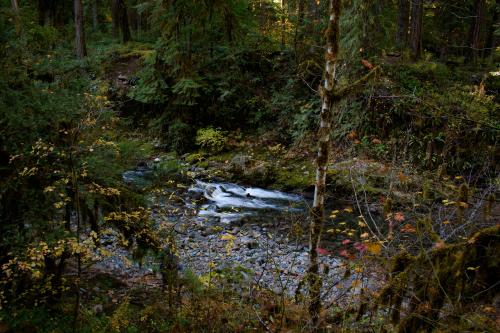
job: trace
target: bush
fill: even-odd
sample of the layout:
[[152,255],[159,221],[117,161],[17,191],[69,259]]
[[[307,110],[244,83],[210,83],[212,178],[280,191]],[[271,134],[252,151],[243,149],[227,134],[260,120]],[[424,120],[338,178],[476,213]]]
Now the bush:
[[178,153],[183,153],[187,151],[192,147],[193,141],[193,135],[192,131],[191,126],[183,122],[179,121],[174,121],[168,128],[168,130],[166,138],[167,144],[170,148]]
[[210,128],[198,129],[196,137],[196,144],[200,146],[201,148],[206,150],[212,153],[217,153],[223,150],[227,142],[227,138],[224,133],[220,130],[209,127]]

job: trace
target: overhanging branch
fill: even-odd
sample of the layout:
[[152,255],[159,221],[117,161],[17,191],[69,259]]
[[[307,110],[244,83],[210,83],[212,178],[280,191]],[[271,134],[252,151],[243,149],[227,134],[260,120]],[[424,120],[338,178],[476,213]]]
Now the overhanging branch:
[[368,73],[353,83],[343,87],[341,87],[330,92],[330,96],[334,99],[338,100],[357,91],[360,87],[371,79],[376,74],[381,71],[380,65],[375,67]]

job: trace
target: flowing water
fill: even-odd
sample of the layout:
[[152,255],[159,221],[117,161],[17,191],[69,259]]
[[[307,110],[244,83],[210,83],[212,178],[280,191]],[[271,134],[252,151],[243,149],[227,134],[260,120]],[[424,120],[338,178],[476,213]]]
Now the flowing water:
[[277,191],[251,187],[244,187],[233,183],[207,182],[196,180],[188,191],[201,194],[208,202],[199,207],[198,216],[204,218],[218,218],[221,223],[230,223],[241,219],[245,217],[260,216],[267,213],[273,215],[279,212],[287,212],[298,213],[304,211],[306,204],[303,197],[299,195],[285,193]]

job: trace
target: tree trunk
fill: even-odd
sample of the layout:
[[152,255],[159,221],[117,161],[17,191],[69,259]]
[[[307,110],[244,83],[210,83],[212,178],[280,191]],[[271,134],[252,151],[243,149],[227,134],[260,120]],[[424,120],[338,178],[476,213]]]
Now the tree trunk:
[[17,0],[11,0],[11,4],[13,13],[14,15],[14,19],[16,30],[18,34],[20,33],[22,29],[21,24],[19,13],[19,9],[18,5]]
[[98,0],[93,0],[92,3],[92,22],[93,30],[95,33],[98,29]]
[[125,4],[124,0],[118,0],[118,10],[120,23],[120,27],[122,34],[122,39],[123,43],[125,43],[131,40],[131,36],[128,17],[126,4]]
[[42,26],[45,25],[47,8],[47,5],[45,0],[38,0],[37,3],[37,12],[38,24]]
[[495,49],[500,43],[498,36],[495,36],[495,31],[497,26],[500,26],[499,13],[500,15],[500,0],[496,0],[495,7],[494,5],[493,12],[494,10],[491,24],[489,28],[486,40],[486,49],[484,53],[484,57],[488,57],[489,56],[493,53],[493,49]]
[[121,0],[111,0],[111,6],[112,26],[112,34],[114,38],[118,38],[119,36],[119,1]]
[[341,4],[341,0],[330,0],[330,12],[327,30],[325,33],[326,51],[325,56],[325,68],[321,99],[320,127],[318,133],[319,146],[316,161],[316,178],[313,207],[311,213],[311,218],[309,252],[309,265],[308,272],[310,304],[308,309],[314,324],[316,325],[318,321],[321,308],[321,294],[322,280],[319,271],[318,256],[317,249],[319,245],[324,222],[324,206],[326,187],[326,179],[327,167],[330,151],[330,140],[332,109],[337,102],[330,94],[334,88],[335,81],[334,79],[339,47],[339,23]]
[[477,63],[479,57],[481,45],[481,30],[484,20],[485,0],[476,0],[475,5],[475,18],[471,26],[470,37],[469,46],[470,44],[469,60],[473,62],[474,64]]
[[298,3],[297,15],[297,19],[295,28],[294,41],[294,47],[295,55],[298,59],[298,48],[302,38],[302,32],[304,19],[305,11],[305,0],[299,0]]
[[76,55],[78,59],[84,58],[87,54],[84,31],[83,16],[83,9],[82,0],[74,0],[74,4],[75,26],[75,33]]
[[401,51],[406,48],[408,40],[409,17],[410,11],[410,5],[409,0],[399,0],[398,5],[398,17],[397,34],[396,38],[397,46]]
[[285,48],[286,40],[285,36],[286,30],[286,17],[287,12],[285,8],[285,0],[281,0],[281,42],[283,50]]
[[18,5],[17,0],[11,0],[11,4],[13,12],[17,15],[19,13],[19,9]]
[[423,14],[423,0],[412,0],[411,12],[410,29],[410,47],[412,52],[412,56],[415,61],[421,58],[422,52],[422,36]]
[[136,3],[136,1],[129,2],[131,5],[128,10],[128,15],[130,27],[134,32],[137,32],[138,28],[138,11],[136,7],[135,9]]

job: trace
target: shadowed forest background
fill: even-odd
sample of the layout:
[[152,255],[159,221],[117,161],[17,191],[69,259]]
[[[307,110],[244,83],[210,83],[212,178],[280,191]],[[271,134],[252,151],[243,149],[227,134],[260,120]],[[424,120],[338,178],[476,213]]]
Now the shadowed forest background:
[[499,171],[500,3],[495,0],[0,0],[0,332],[500,332],[500,176]]

